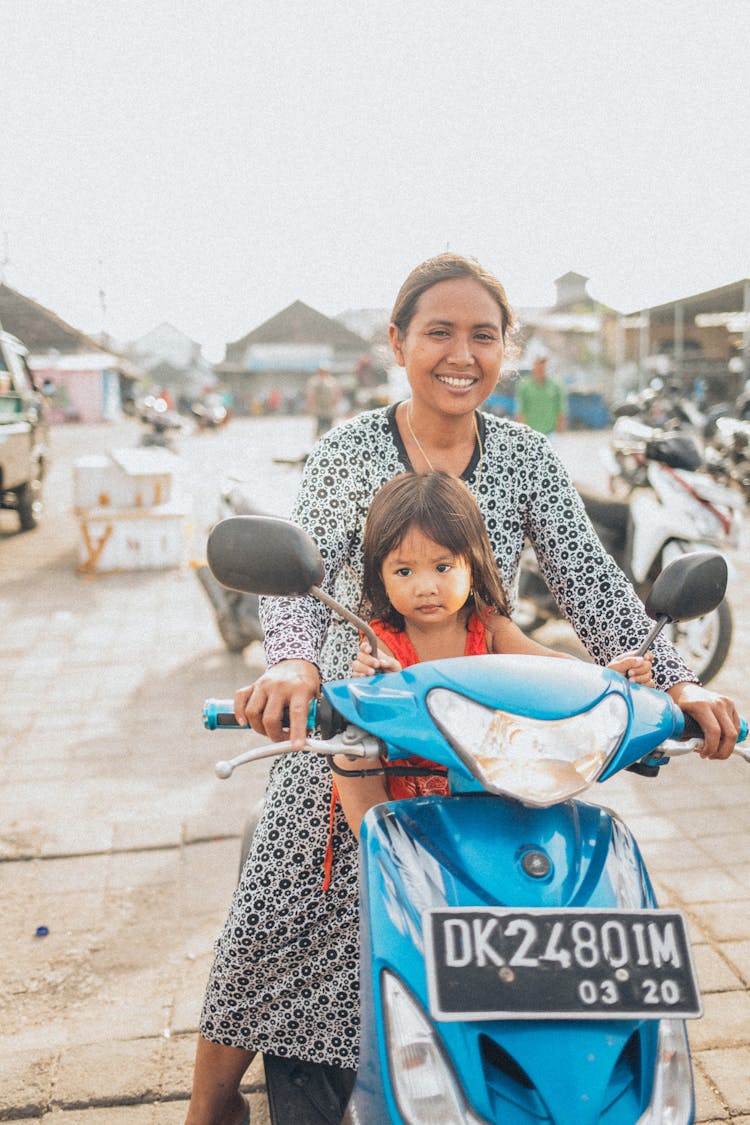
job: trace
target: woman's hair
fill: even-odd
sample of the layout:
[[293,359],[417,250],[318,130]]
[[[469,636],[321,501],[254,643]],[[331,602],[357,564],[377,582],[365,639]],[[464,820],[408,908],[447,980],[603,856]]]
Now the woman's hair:
[[406,334],[414,314],[418,302],[423,293],[440,282],[457,279],[470,278],[482,285],[499,306],[501,313],[503,341],[514,324],[513,313],[502,283],[475,259],[447,252],[424,261],[412,270],[399,290],[391,315],[391,323],[396,326],[401,337]]
[[404,618],[389,603],[382,576],[383,563],[387,555],[396,549],[410,531],[416,528],[469,566],[473,588],[467,604],[473,604],[482,617],[486,617],[488,607],[492,607],[504,616],[508,616],[507,601],[482,515],[473,497],[462,480],[440,469],[424,474],[408,473],[399,475],[382,486],[373,499],[366,518],[363,543],[364,563],[363,596],[369,603],[376,617],[398,629],[404,629]]

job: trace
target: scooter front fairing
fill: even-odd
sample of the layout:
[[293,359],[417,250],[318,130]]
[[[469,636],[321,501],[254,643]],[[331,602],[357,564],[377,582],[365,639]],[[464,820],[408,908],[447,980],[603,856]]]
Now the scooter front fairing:
[[[485,787],[439,728],[432,713],[429,696],[440,689],[485,708],[546,723],[569,724],[569,730],[582,731],[575,721],[582,721],[605,700],[618,700],[626,717],[619,736],[599,775],[600,781],[645,756],[665,740],[682,734],[683,718],[667,694],[633,685],[612,670],[576,661],[553,660],[543,656],[486,655],[415,664],[398,673],[329,682],[322,691],[342,719],[378,738],[388,747],[388,758],[394,762],[414,754],[448,767],[452,792],[483,791]],[[596,728],[586,736],[596,738]]]

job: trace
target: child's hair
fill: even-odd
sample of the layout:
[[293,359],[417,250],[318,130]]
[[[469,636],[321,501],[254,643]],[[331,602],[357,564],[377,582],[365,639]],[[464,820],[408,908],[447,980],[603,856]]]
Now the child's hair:
[[366,518],[363,545],[364,558],[363,597],[369,602],[375,616],[395,628],[404,629],[404,619],[389,602],[382,576],[382,566],[387,555],[398,547],[410,530],[418,529],[453,555],[467,562],[471,573],[472,591],[467,602],[484,618],[490,607],[508,617],[507,601],[482,515],[473,497],[462,480],[444,471],[432,471],[424,474],[410,473],[401,474],[382,486],[373,499]]

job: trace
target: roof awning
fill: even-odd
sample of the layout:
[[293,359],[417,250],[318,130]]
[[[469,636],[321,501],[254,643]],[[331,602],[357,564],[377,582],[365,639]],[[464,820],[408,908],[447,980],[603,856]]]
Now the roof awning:
[[676,308],[681,307],[684,320],[693,320],[698,316],[721,316],[726,324],[738,314],[750,311],[746,305],[746,301],[750,301],[750,279],[741,279],[739,281],[694,295],[676,299],[667,303],[637,310],[627,316],[626,320],[632,318],[634,327],[640,315],[647,314],[652,323],[674,321]]

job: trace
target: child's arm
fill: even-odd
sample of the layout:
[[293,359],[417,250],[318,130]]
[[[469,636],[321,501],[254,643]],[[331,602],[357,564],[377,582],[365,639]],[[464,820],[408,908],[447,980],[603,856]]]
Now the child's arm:
[[387,645],[379,637],[377,656],[372,656],[371,647],[366,638],[361,637],[359,651],[353,662],[352,676],[368,676],[381,673],[401,671],[401,666]]
[[[355,777],[347,778],[338,773],[334,773],[335,784],[339,794],[341,805],[349,825],[357,840],[362,820],[369,808],[389,800],[384,775],[375,773],[372,777]],[[379,767],[380,763],[359,761],[353,762],[341,754],[332,758],[337,767],[347,770],[373,770]]]
[[607,665],[607,667],[620,673],[632,681],[650,687],[655,687],[652,671],[653,653],[649,652],[644,656],[639,656],[633,653],[626,653],[616,658]]
[[532,640],[509,618],[494,613],[489,619],[485,628],[487,640],[488,652],[502,654],[539,655],[567,659],[576,659],[569,654],[560,652]]
[[[495,653],[538,655],[576,659],[568,654],[553,650],[530,639],[510,619],[497,615],[492,615],[486,628],[488,643],[488,651]],[[650,687],[654,686],[652,671],[653,653],[649,652],[644,656],[628,653],[621,655],[609,663],[607,667],[620,673],[632,681]]]

